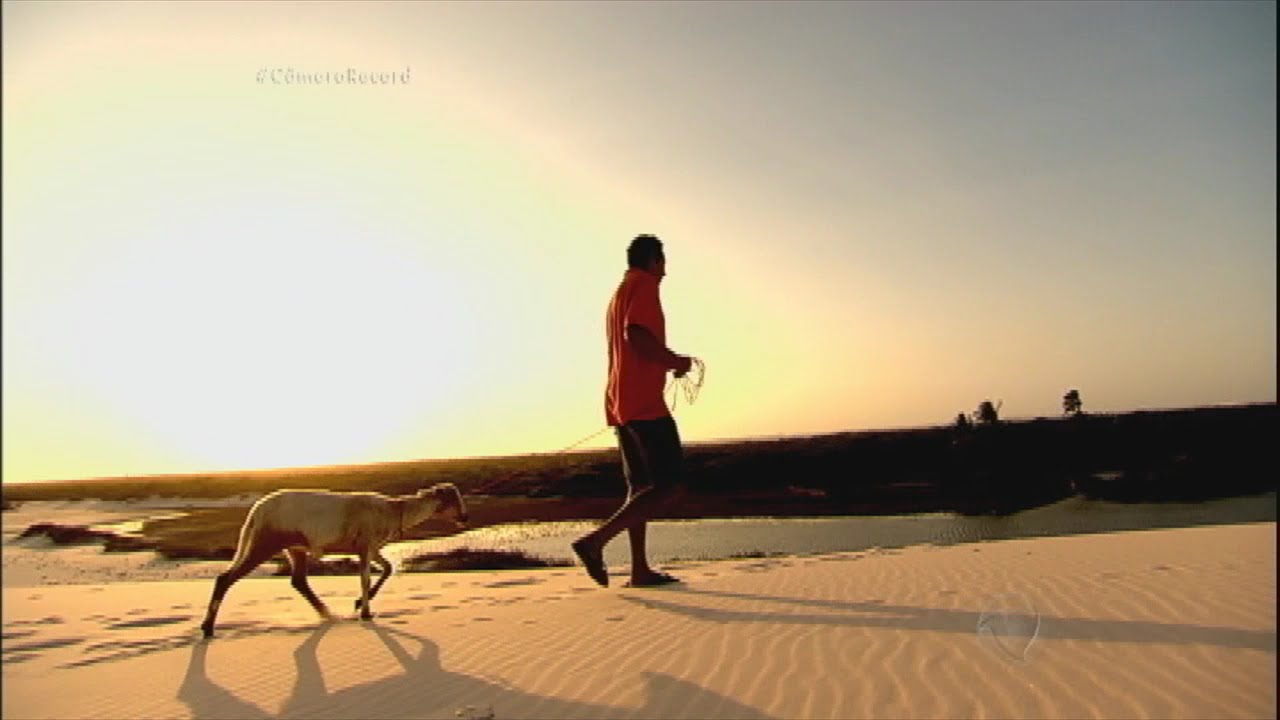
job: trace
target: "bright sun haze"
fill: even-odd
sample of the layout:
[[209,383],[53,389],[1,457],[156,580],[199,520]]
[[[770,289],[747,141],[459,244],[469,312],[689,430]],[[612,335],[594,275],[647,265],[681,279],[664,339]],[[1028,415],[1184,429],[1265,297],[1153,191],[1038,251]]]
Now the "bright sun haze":
[[[1061,4],[372,4],[316,4],[5,3],[4,12],[3,418],[5,482],[556,451],[603,426],[604,308],[625,267],[625,244],[639,231],[659,234],[669,257],[663,297],[672,349],[705,359],[708,379],[696,405],[677,412],[685,440],[940,424],[990,398],[1011,418],[1060,414],[1062,393],[1077,387],[1088,411],[1276,400],[1275,3]],[[344,76],[342,82],[300,82],[319,73]],[[347,80],[347,72],[379,74],[381,82]]]

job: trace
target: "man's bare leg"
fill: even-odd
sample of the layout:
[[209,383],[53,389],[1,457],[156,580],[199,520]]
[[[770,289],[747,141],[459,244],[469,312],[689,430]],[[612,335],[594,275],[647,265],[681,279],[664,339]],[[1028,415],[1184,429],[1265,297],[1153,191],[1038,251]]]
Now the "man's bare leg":
[[653,570],[648,562],[646,547],[647,520],[628,529],[631,551],[631,577],[629,585],[633,587],[641,587],[663,585],[678,582],[678,578],[671,575]]
[[628,528],[631,556],[631,575],[633,581],[640,577],[648,576],[653,572],[648,563],[646,548],[647,520]]
[[656,579],[668,577],[650,570],[645,552],[646,524],[677,493],[673,488],[659,489],[648,487],[632,494],[620,509],[601,526],[573,543],[573,548],[582,560],[592,578],[603,586],[607,586],[607,574],[604,569],[602,555],[603,547],[619,533],[626,529],[630,534],[632,557],[632,580],[635,585],[653,584]]
[[620,509],[603,524],[573,543],[572,548],[583,563],[592,579],[602,586],[608,586],[607,570],[604,565],[602,554],[603,548],[620,532],[648,520],[659,508],[663,499],[653,488],[644,488],[638,492],[632,493]]
[[674,494],[671,490],[646,487],[631,495],[621,508],[601,526],[588,534],[583,538],[589,545],[602,548],[619,533],[645,523],[659,511]]

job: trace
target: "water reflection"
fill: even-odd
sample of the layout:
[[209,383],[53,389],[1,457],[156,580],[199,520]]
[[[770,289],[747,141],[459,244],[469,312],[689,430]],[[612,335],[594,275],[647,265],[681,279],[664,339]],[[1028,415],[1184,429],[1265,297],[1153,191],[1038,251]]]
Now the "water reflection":
[[[655,562],[724,558],[762,553],[793,555],[866,550],[874,547],[895,548],[926,544],[944,545],[992,540],[1269,521],[1276,520],[1276,493],[1192,503],[1114,503],[1075,497],[1005,516],[965,516],[950,512],[915,515],[769,519],[758,518],[663,521],[651,523],[648,541],[650,556]],[[546,522],[492,526],[441,539],[397,546],[390,552],[396,560],[422,551],[445,551],[459,547],[518,550],[550,559],[571,560],[568,543],[595,525],[588,522]],[[606,562],[615,566],[630,562],[624,533],[606,548]]]

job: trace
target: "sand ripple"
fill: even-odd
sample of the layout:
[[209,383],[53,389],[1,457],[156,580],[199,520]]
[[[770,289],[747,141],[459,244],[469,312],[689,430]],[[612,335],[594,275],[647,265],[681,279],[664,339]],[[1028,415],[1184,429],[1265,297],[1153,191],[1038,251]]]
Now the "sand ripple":
[[[214,641],[201,641],[196,624],[211,587],[205,580],[5,590],[3,628],[4,717],[348,717],[551,718],[670,717],[794,718],[897,717],[1049,718],[1275,717],[1275,524],[1262,523],[815,556],[664,565],[686,583],[654,589],[597,588],[578,571],[550,570],[448,574],[392,580],[375,601],[376,620],[321,622],[283,578],[247,578],[229,593]],[[336,608],[349,609],[356,589],[349,578],[319,577],[312,584]],[[148,693],[137,693],[139,678],[146,678]]]

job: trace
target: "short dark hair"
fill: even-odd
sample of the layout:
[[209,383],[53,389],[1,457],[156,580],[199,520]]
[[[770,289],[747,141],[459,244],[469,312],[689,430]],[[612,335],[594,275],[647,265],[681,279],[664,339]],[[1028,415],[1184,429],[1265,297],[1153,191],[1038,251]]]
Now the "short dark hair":
[[640,234],[633,239],[628,247],[627,252],[628,265],[632,268],[646,268],[653,260],[665,260],[662,243],[654,234]]

